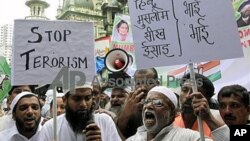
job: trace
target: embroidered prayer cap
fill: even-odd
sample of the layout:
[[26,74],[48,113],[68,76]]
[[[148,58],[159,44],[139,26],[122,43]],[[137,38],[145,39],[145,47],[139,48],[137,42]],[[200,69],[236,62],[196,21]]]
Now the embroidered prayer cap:
[[22,92],[15,97],[11,103],[10,108],[10,113],[12,113],[14,108],[18,102],[22,97],[30,95],[35,96],[37,97],[38,96],[33,93],[29,92],[24,91],[26,92]]
[[72,92],[76,90],[77,89],[84,88],[88,88],[92,90],[93,92],[93,85],[92,87],[91,83],[87,82],[85,82],[85,84],[81,86],[76,86],[76,87],[72,89],[68,89],[64,91],[64,95],[68,94],[70,91]]
[[177,106],[177,102],[178,104],[177,97],[174,92],[170,89],[166,87],[162,86],[156,86],[152,88],[148,93],[149,94],[153,92],[158,92],[164,94],[174,105],[176,109]]

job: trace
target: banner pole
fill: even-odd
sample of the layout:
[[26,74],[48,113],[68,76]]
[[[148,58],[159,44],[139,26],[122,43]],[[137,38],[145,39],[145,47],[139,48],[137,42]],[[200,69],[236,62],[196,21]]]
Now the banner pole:
[[[193,92],[198,92],[197,85],[195,77],[195,75],[193,63],[189,63],[190,77],[192,84],[192,88]],[[198,125],[200,136],[201,141],[205,141],[204,134],[203,126],[201,117],[198,115],[197,116]]]
[[56,99],[57,90],[56,92],[57,87],[54,87],[53,92],[53,141],[57,141],[57,97]]

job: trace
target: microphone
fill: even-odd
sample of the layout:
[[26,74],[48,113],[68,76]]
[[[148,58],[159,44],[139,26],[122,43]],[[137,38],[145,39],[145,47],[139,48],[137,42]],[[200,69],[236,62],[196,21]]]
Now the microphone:
[[94,123],[94,121],[95,120],[91,119],[86,123],[86,125],[85,129],[81,131],[83,132],[81,133],[84,133],[84,135],[87,131],[88,130],[90,129],[86,129],[86,127],[90,124]]

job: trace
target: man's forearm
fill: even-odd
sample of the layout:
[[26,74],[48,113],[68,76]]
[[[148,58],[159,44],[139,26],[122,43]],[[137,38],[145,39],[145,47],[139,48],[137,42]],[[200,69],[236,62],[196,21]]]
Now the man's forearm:
[[117,120],[117,126],[120,130],[123,135],[125,136],[126,134],[126,128],[129,120],[129,116],[127,115],[125,111],[122,111],[118,117]]
[[212,115],[211,118],[206,119],[205,121],[211,130],[212,131],[224,125],[224,123],[223,123],[218,120]]

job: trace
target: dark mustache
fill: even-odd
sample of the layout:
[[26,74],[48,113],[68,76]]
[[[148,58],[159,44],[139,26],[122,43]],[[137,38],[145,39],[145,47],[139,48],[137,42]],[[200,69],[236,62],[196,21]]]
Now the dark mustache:
[[88,110],[78,110],[77,113],[78,115],[87,114],[88,112]]
[[35,118],[33,117],[28,117],[23,119],[25,120],[23,121],[35,120]]
[[111,106],[121,106],[121,104],[117,102],[115,102],[111,104],[113,105]]
[[[183,101],[183,105],[181,109],[182,113],[193,113],[192,102],[192,100],[191,99],[187,99],[184,103]],[[188,105],[190,106],[187,106]]]
[[235,117],[230,114],[227,115],[226,116],[225,114],[224,119],[229,120],[235,120],[237,118]]
[[190,105],[191,107],[192,103],[192,99],[187,99],[184,103],[183,101],[183,105]]

